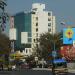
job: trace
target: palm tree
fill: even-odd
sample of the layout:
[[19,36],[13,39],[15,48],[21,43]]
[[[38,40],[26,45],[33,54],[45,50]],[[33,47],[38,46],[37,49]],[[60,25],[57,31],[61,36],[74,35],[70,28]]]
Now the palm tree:
[[52,50],[56,50],[59,55],[60,46],[62,45],[62,39],[61,41],[62,35],[62,33],[51,34],[49,33],[44,33],[42,34],[41,35],[39,41],[40,43],[38,48],[37,49],[38,53],[44,58],[47,59],[49,55],[51,55]]

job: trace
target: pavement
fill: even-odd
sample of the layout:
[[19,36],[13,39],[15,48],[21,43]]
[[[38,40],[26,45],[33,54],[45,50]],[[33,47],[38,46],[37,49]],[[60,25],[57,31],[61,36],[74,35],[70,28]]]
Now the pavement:
[[[51,71],[51,69],[45,68],[34,68],[31,70],[46,70]],[[68,69],[69,74],[70,73],[74,73],[75,75],[75,69]]]
[[75,73],[75,69],[68,69],[68,72],[71,73]]
[[32,68],[32,70],[47,70],[51,71],[51,69],[45,68]]

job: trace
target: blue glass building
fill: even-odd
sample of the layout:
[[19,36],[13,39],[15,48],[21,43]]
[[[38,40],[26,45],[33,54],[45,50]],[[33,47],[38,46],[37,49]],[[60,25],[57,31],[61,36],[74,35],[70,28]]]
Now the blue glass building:
[[[14,16],[14,27],[16,28],[17,32],[17,40],[15,42],[15,48],[19,50],[22,50],[26,47],[30,48],[31,46],[30,42],[31,44],[31,13],[26,13],[22,12],[17,14]],[[28,43],[30,43],[25,45],[21,44],[21,43],[21,32],[28,32]]]

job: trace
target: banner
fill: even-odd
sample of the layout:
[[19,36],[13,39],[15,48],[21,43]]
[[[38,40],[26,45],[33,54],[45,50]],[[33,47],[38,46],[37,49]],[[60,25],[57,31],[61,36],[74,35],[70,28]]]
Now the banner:
[[63,31],[63,44],[73,44],[73,40],[75,40],[75,28],[64,28]]
[[75,60],[75,49],[72,45],[68,46],[70,45],[66,46],[62,46],[60,52],[60,53],[62,56],[63,57],[64,57],[68,60],[73,60],[71,61]]

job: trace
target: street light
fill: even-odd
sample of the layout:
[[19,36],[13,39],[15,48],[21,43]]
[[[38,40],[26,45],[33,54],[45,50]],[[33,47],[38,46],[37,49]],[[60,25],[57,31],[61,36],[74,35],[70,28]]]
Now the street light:
[[54,47],[53,45],[54,49],[52,52],[52,74],[55,75],[55,69],[54,71],[55,65],[54,65],[55,53],[55,42],[53,43]]
[[[53,41],[54,39],[52,41],[53,45],[52,56],[52,74],[55,75],[55,69],[54,71],[55,65],[54,64],[54,60],[56,56],[55,45],[55,41]],[[54,37],[54,32],[53,34],[53,39]]]

